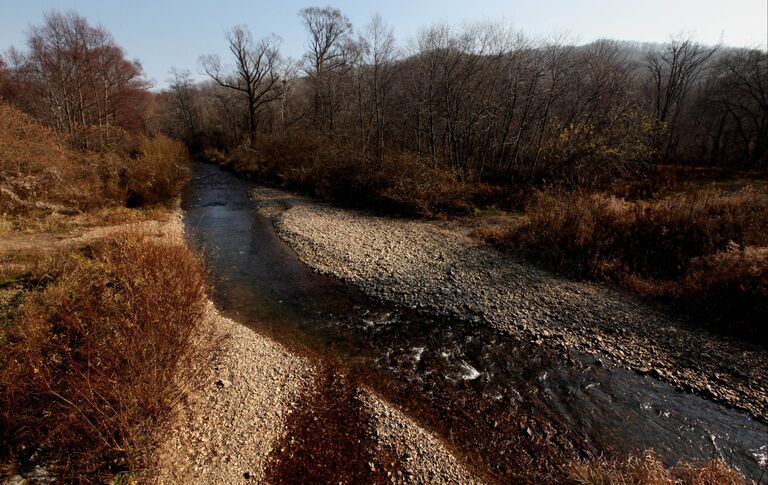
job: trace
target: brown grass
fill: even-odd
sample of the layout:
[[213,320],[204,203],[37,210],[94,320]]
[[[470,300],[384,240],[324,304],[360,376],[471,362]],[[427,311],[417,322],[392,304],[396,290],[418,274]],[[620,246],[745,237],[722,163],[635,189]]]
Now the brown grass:
[[713,318],[729,332],[766,337],[766,332],[759,319],[768,307],[768,268],[765,249],[768,245],[768,194],[748,187],[734,192],[715,192],[708,190],[638,201],[632,201],[597,193],[538,193],[518,227],[481,235],[505,248],[515,250],[554,269],[572,274],[615,281],[636,292],[682,304],[687,309]]
[[572,463],[567,469],[568,482],[581,485],[740,485],[748,482],[745,477],[722,461],[713,459],[699,464],[682,463],[670,468],[666,467],[652,451],[648,451],[641,456],[632,456],[623,461],[613,461],[599,458]]
[[182,245],[153,241],[134,234],[41,264],[24,295],[24,303],[15,310],[14,324],[1,329],[5,341],[0,359],[0,461],[24,470],[40,463],[67,482],[102,483],[121,472],[134,472],[151,465],[149,456],[164,425],[184,395],[187,385],[195,380],[193,363],[205,349],[200,337],[205,306],[204,278],[201,262]]
[[72,148],[63,137],[7,104],[0,102],[0,214],[28,216],[60,212],[68,214],[111,206],[139,206],[165,203],[178,196],[186,179],[184,163],[188,157],[183,145],[162,136],[151,139],[140,137],[135,148],[130,148],[128,142],[105,145],[110,149],[91,151]]
[[212,157],[217,159],[224,165],[245,176],[273,182],[287,188],[302,190],[319,197],[370,209],[430,217],[447,213],[457,214],[470,212],[478,202],[495,194],[492,188],[480,182],[464,180],[451,170],[437,167],[411,154],[398,151],[390,152],[377,161],[361,156],[350,147],[340,144],[334,145],[309,135],[301,137],[262,137],[254,149],[237,149],[226,155],[211,152]]

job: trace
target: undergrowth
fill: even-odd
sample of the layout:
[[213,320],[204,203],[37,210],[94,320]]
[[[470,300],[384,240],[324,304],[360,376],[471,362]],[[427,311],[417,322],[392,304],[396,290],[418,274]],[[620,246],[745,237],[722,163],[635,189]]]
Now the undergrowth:
[[530,202],[525,215],[516,226],[477,232],[480,236],[507,250],[515,251],[550,268],[576,276],[613,281],[639,294],[671,302],[697,318],[699,322],[728,333],[766,340],[768,332],[762,320],[768,309],[768,194],[748,187],[730,192],[708,190],[633,201],[600,193],[571,193],[540,192]]
[[363,157],[353,150],[341,144],[333,145],[308,136],[294,138],[262,137],[253,149],[241,147],[228,153],[211,150],[207,151],[207,157],[245,176],[277,184],[284,188],[296,189],[342,204],[404,215],[434,217],[449,214],[468,214],[480,205],[490,204],[495,198],[502,202],[507,193],[498,188],[470,178],[458,172],[434,165],[410,153],[394,150],[385,153],[378,159]]
[[111,242],[103,242],[39,264],[35,270],[37,284],[24,294],[23,304],[14,309],[14,321],[1,329],[4,341],[0,364],[0,462],[22,471],[40,464],[66,482],[103,483],[120,474],[136,472],[151,466],[152,451],[160,438],[160,431],[197,377],[194,364],[208,348],[201,336],[206,301],[203,269],[200,260],[181,244],[154,241],[138,235],[124,235]]
[[672,467],[666,467],[661,461],[656,454],[651,451],[646,451],[642,456],[631,456],[624,460],[611,460],[600,458],[574,462],[567,468],[568,482],[579,485],[740,485],[747,482],[744,476],[721,460],[714,459],[695,464],[681,463]]
[[153,138],[128,134],[115,128],[111,129],[112,137],[120,137],[121,141],[108,145],[99,151],[79,148],[70,144],[68,138],[47,128],[14,107],[0,101],[0,209],[0,214],[27,217],[56,212],[68,215],[113,206],[129,206],[134,207],[166,204],[176,199],[181,192],[187,176],[186,162],[189,156],[183,144],[161,135]]

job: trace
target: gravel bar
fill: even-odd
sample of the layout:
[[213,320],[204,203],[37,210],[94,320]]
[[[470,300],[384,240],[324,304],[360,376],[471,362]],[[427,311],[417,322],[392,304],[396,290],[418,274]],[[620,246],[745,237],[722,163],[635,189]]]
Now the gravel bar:
[[557,276],[467,238],[458,231],[431,221],[388,218],[335,207],[276,189],[258,187],[250,193],[263,214],[271,218],[277,232],[296,252],[301,260],[318,272],[335,276],[376,298],[450,317],[473,320],[528,339],[537,344],[574,349],[609,359],[608,365],[623,365],[671,383],[680,388],[746,411],[763,422],[768,422],[768,350],[692,328],[661,310],[632,296],[600,284],[570,280]]

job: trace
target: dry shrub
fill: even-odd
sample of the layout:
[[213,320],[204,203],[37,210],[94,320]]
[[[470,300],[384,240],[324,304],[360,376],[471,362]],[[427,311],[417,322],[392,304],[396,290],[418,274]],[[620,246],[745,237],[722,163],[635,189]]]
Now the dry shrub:
[[104,205],[102,193],[103,183],[93,166],[100,161],[68,147],[56,133],[44,127],[18,110],[0,102],[0,183],[0,212],[11,214],[25,213],[37,210],[50,210],[56,207],[72,207],[80,210]]
[[464,213],[469,211],[492,190],[480,182],[463,180],[449,169],[432,166],[411,154],[393,150],[378,160],[361,157],[355,149],[343,143],[331,144],[321,138],[308,134],[294,137],[262,137],[253,149],[240,147],[232,152],[222,164],[245,176],[278,183],[284,187],[306,191],[323,198],[370,209],[414,215],[433,216],[444,213]]
[[748,187],[731,193],[703,191],[648,200],[630,202],[623,199],[596,193],[539,193],[531,203],[523,223],[506,234],[493,236],[494,242],[522,253],[555,269],[577,275],[614,280],[639,293],[683,304],[684,308],[706,315],[724,329],[737,333],[764,334],[765,330],[758,320],[766,303],[768,275],[763,249],[768,245],[768,195]]
[[148,457],[163,426],[181,400],[188,385],[196,379],[193,363],[206,349],[200,337],[206,302],[202,264],[184,245],[153,241],[134,234],[99,244],[51,264],[46,272],[50,281],[45,289],[27,294],[16,324],[6,331],[7,340],[0,359],[0,460],[24,469],[39,464],[55,472],[66,482],[104,483],[117,472],[134,471],[150,465]]
[[206,159],[220,164],[247,178],[255,178],[277,182],[290,182],[295,183],[303,178],[299,173],[305,171],[318,160],[320,151],[329,149],[328,145],[310,135],[293,137],[270,136],[264,135],[257,140],[255,147],[240,146],[226,153],[220,150],[210,148],[206,150],[203,155]]
[[90,128],[69,138],[80,140],[94,138],[90,146],[99,151],[74,149],[62,136],[43,126],[13,107],[0,102],[0,178],[0,213],[20,215],[57,210],[66,213],[91,210],[107,206],[122,205],[138,206],[164,203],[178,196],[186,180],[185,161],[189,158],[183,144],[161,136],[155,138],[133,137],[119,130]]
[[128,161],[125,174],[127,190],[126,203],[127,207],[136,207],[148,205],[155,205],[169,202],[179,196],[187,180],[188,172],[186,165],[189,155],[184,145],[180,142],[161,135],[153,138],[143,138],[136,158]]
[[682,463],[670,468],[665,467],[656,454],[651,451],[646,451],[641,457],[632,456],[623,461],[615,461],[599,458],[572,463],[567,470],[568,482],[581,485],[738,485],[747,483],[746,479],[737,471],[720,460],[711,460],[698,464]]
[[482,183],[472,183],[462,180],[449,170],[432,166],[419,161],[415,156],[403,153],[386,158],[377,174],[378,192],[383,200],[410,212],[429,216],[441,213],[462,213],[470,211],[478,199],[482,198],[482,193],[490,189]]
[[615,180],[610,184],[609,192],[615,195],[629,199],[648,198],[678,186],[680,182],[682,168],[678,166],[668,165],[655,165],[647,169],[643,176],[626,177]]
[[732,242],[725,251],[720,251],[706,256],[692,259],[690,268],[682,280],[674,295],[686,303],[686,307],[696,309],[697,315],[708,315],[717,317],[719,326],[729,333],[748,333],[765,339],[768,333],[764,319],[768,312],[768,247],[742,247]]

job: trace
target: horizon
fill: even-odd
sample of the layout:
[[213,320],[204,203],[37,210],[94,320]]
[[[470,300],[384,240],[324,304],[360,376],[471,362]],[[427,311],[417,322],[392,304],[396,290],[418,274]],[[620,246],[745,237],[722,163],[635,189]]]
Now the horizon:
[[[439,3],[432,0],[413,5],[397,0],[380,7],[343,0],[330,3],[350,18],[357,33],[378,13],[393,30],[399,46],[406,46],[421,29],[436,23],[445,23],[452,26],[488,21],[504,23],[530,36],[543,37],[562,35],[573,45],[583,45],[601,39],[648,44],[661,44],[676,36],[688,36],[703,44],[768,49],[768,3],[757,0],[740,0],[738,8],[710,0],[705,2],[679,1],[673,6],[664,6],[661,0],[646,2],[642,11],[633,11],[633,6],[627,2],[616,4],[602,0],[594,0],[573,6],[562,0],[548,0],[535,6],[499,0],[488,0],[469,6],[455,0]],[[298,13],[301,8],[325,4],[291,0],[282,3],[279,9],[268,9],[239,0],[218,7],[213,14],[201,3],[189,4],[176,0],[158,5],[142,0],[133,3],[130,10],[115,7],[114,2],[82,1],[33,0],[15,7],[0,19],[0,53],[4,53],[11,47],[26,48],[26,34],[32,26],[41,23],[44,13],[56,10],[61,12],[74,11],[86,18],[90,24],[104,26],[125,50],[127,57],[141,61],[145,78],[152,83],[152,91],[167,88],[171,69],[189,70],[197,81],[204,80],[198,60],[201,55],[226,53],[224,33],[235,25],[246,25],[256,38],[274,34],[281,38],[281,56],[298,59],[303,55],[306,37]],[[656,14],[660,11],[667,12],[662,17]]]

